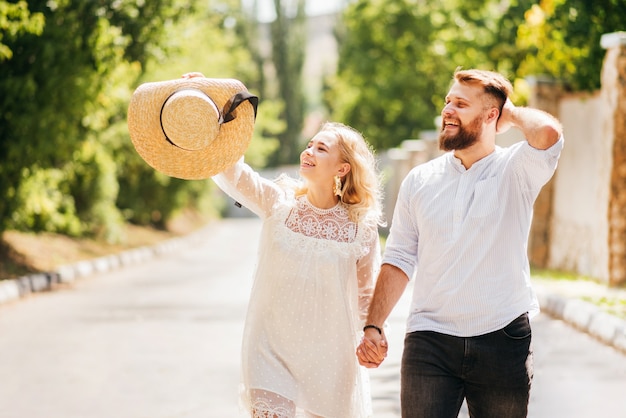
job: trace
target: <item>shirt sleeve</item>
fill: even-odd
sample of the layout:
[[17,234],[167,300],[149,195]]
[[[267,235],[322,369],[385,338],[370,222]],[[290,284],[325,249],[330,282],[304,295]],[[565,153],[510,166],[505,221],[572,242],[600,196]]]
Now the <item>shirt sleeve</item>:
[[403,181],[400,188],[397,199],[392,220],[390,231],[386,244],[382,264],[389,264],[401,269],[407,275],[408,279],[412,279],[418,260],[417,254],[418,248],[419,231],[415,221],[415,216],[412,209],[412,201],[415,197],[414,186],[416,175],[413,171]]
[[212,179],[220,189],[261,218],[264,219],[271,215],[272,209],[274,205],[285,193],[277,184],[272,181],[262,177],[248,165],[244,162],[243,157],[229,168],[220,173],[216,174]]
[[564,144],[564,139],[562,135],[559,140],[551,147],[545,150],[533,148],[527,141],[522,141],[519,146],[513,149],[514,166],[514,170],[517,174],[524,189],[538,194],[540,190],[550,179],[556,170],[561,151]]

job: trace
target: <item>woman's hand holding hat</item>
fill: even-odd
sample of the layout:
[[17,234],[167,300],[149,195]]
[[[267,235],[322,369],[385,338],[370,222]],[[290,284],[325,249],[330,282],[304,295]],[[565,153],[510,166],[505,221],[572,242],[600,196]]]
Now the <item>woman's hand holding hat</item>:
[[196,77],[204,77],[203,73],[199,72],[190,72],[182,75],[182,78],[190,79]]
[[190,72],[175,80],[145,83],[138,87],[132,95],[128,111],[128,125],[130,137],[138,153],[150,166],[170,176],[185,179],[206,179],[224,170],[236,162],[246,151],[253,134],[258,98],[250,93],[242,82],[234,79],[216,79],[206,78],[201,72]]

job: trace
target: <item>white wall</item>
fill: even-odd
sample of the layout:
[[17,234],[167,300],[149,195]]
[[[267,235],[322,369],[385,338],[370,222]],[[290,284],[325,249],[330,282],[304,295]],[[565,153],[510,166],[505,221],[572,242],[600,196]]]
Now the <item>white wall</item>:
[[565,144],[554,181],[553,214],[549,264],[550,268],[574,272],[608,282],[608,211],[610,176],[612,161],[612,134],[606,131],[604,122],[607,116],[607,106],[600,93],[592,96],[565,98],[561,101],[559,113],[564,129]]

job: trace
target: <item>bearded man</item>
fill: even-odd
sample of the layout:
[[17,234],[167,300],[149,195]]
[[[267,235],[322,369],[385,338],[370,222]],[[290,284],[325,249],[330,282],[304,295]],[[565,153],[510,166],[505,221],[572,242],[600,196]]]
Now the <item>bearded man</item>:
[[[515,418],[527,416],[530,387],[533,373],[530,318],[539,311],[536,295],[531,287],[527,245],[534,203],[541,189],[554,173],[564,143],[560,122],[541,110],[515,106],[509,98],[512,84],[500,74],[481,70],[457,70],[443,109],[439,145],[445,154],[413,169],[404,180],[398,196],[381,268],[362,341],[356,351],[360,364],[376,368],[386,356],[387,346],[383,325],[410,280],[415,280],[401,367],[401,409],[403,418],[456,418],[465,398],[471,417]],[[526,139],[506,148],[496,146],[496,134],[516,126]]]

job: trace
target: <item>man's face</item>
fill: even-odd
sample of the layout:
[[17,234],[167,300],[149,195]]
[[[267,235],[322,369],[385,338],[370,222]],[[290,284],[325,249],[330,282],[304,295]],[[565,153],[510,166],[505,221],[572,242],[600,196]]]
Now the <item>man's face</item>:
[[484,107],[479,88],[455,82],[446,97],[446,104],[442,111],[442,123],[441,130],[439,134],[439,148],[445,151],[460,150],[467,149],[478,142],[483,131]]

